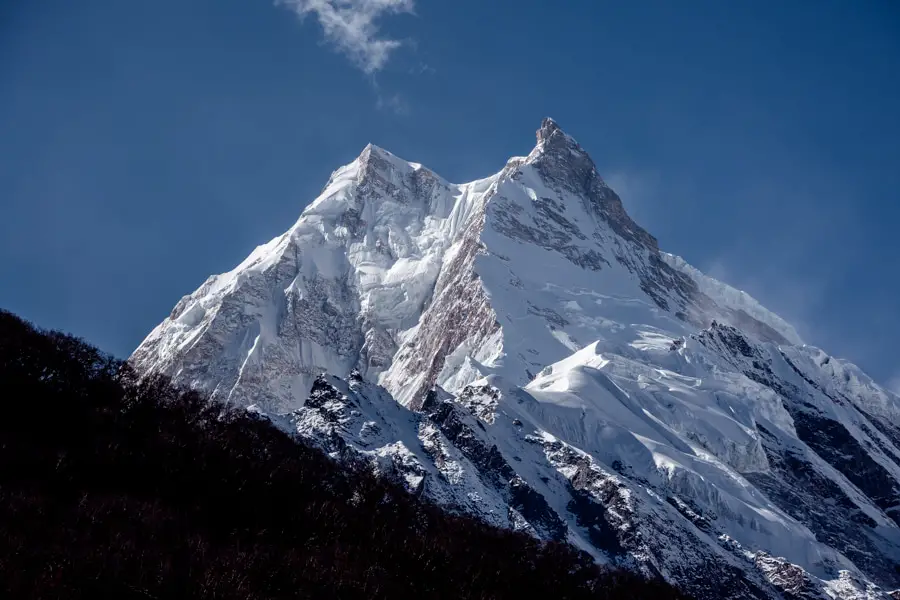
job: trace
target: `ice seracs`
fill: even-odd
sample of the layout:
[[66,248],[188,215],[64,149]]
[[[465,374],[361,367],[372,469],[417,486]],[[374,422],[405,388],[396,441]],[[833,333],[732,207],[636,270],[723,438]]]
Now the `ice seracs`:
[[568,540],[602,561],[670,579],[698,598],[879,598],[900,583],[900,400],[849,364],[804,344],[792,326],[747,295],[701,273],[676,256],[661,252],[656,239],[631,219],[584,149],[551,119],[543,120],[529,154],[511,159],[494,175],[464,184],[452,184],[424,167],[369,144],[355,161],[339,169],[286,233],[261,246],[231,272],[213,277],[179,303],[131,356],[136,368],[165,374],[222,400],[269,415],[274,423],[344,461],[360,461],[442,506],[546,539]]

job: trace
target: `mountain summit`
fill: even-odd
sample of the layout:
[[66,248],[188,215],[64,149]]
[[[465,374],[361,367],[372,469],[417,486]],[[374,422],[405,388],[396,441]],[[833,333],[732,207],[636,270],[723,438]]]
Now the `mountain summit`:
[[702,274],[678,257],[660,251],[656,239],[632,220],[585,150],[550,118],[541,122],[535,147],[487,178],[457,185],[373,145],[337,171],[287,232],[257,249],[232,271],[212,277],[176,305],[170,316],[151,332],[131,358],[134,365],[255,411],[342,460],[366,461],[379,473],[402,481],[411,492],[499,525],[574,544],[598,559],[668,579],[698,598],[879,598],[900,583],[900,401],[851,365],[804,344],[792,326],[745,294]]

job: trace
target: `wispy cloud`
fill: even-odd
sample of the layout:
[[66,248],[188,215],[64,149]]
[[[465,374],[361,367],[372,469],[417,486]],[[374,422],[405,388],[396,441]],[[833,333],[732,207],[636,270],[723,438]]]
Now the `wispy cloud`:
[[887,389],[900,397],[900,371],[899,371],[886,382],[886,389]]
[[822,296],[825,285],[822,281],[784,272],[773,268],[760,270],[747,267],[740,269],[733,268],[723,257],[707,263],[702,270],[706,274],[735,288],[747,292],[762,304],[789,322],[807,342],[815,343],[822,333],[816,329],[814,316],[818,301]]
[[654,219],[656,205],[661,194],[659,189],[658,176],[650,171],[633,169],[625,170],[620,169],[609,172],[603,176],[606,183],[615,191],[622,201],[627,212],[638,224],[652,232],[655,224]]
[[423,75],[425,74],[432,75],[436,73],[436,69],[426,63],[420,61],[417,65],[409,70],[410,75]]
[[366,74],[372,76],[383,68],[394,51],[403,45],[403,41],[381,36],[378,21],[382,16],[404,13],[412,13],[414,9],[414,0],[276,0],[276,5],[287,7],[302,19],[310,15],[315,16],[323,30],[326,41]]
[[631,173],[627,173],[623,171],[612,171],[614,172],[604,174],[603,178],[607,184],[611,187],[628,206],[629,213],[632,207],[632,204],[637,205],[636,197],[642,194],[644,185],[642,181]]
[[387,110],[401,116],[409,115],[410,110],[409,105],[403,96],[399,94],[384,95],[376,88],[377,99],[376,108],[383,110]]

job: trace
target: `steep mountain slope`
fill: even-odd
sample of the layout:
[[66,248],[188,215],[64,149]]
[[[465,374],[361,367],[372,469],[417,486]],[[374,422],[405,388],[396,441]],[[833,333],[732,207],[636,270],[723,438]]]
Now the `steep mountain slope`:
[[452,185],[425,168],[370,145],[356,161],[334,173],[325,189],[287,233],[259,248],[231,273],[212,277],[150,334],[131,359],[139,369],[170,374],[175,380],[269,415],[278,425],[347,460],[370,462],[376,470],[445,505],[547,539],[567,539],[603,560],[665,577],[701,598],[874,598],[900,583],[900,530],[897,525],[900,486],[900,401],[850,365],[803,344],[793,327],[748,296],[704,275],[677,257],[660,252],[655,239],[632,221],[581,146],[548,118],[540,125],[535,148],[486,180]]

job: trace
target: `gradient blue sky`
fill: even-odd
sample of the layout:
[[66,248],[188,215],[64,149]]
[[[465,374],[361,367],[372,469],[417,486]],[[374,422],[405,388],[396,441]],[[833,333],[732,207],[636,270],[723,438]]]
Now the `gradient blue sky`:
[[[301,0],[277,6],[268,0],[48,0],[4,3],[0,15],[0,305],[46,326],[68,330],[125,357],[178,300],[212,273],[229,270],[256,246],[284,231],[320,189],[333,169],[353,159],[370,140],[459,182],[501,169],[507,157],[529,152],[541,117],[551,115],[586,148],[637,220],[660,239],[661,247],[753,295],[794,322],[808,341],[860,364],[878,380],[900,385],[900,3],[894,0],[690,1],[679,2],[343,0],[344,13],[333,14],[333,0]],[[390,5],[413,13],[375,10]],[[301,21],[295,13],[318,7]]]

